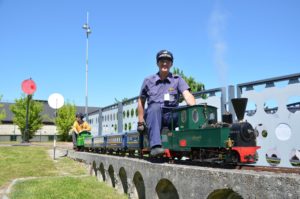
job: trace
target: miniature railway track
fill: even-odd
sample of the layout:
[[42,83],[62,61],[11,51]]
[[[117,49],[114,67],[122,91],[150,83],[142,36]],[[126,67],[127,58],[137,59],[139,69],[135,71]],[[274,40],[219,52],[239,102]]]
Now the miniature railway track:
[[241,170],[251,170],[259,172],[264,172],[264,171],[268,172],[281,173],[289,173],[300,174],[300,169],[298,168],[293,168],[277,167],[260,166],[258,166],[241,165],[237,166],[236,165],[236,169]]
[[144,157],[145,160],[155,163],[165,163],[167,162],[171,164],[178,164],[190,166],[197,166],[208,167],[217,168],[228,169],[245,170],[249,170],[259,172],[268,172],[279,173],[296,174],[300,174],[300,168],[295,168],[277,167],[265,166],[245,165],[233,165],[227,164],[229,165],[216,164],[201,162],[187,161],[183,161],[179,160],[169,161],[166,159],[159,159],[151,158],[147,157],[147,158]]

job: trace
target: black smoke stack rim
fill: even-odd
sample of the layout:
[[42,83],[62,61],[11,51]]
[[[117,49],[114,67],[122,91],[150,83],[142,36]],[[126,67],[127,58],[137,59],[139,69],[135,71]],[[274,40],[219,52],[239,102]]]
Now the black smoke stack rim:
[[235,111],[236,115],[238,119],[238,121],[242,121],[244,118],[244,116],[246,109],[248,98],[235,98],[231,99],[232,104]]

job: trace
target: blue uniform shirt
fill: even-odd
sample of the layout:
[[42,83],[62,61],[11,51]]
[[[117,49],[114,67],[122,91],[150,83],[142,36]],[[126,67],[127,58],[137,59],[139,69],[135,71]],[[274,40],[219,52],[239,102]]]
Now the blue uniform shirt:
[[[162,107],[163,106],[167,106],[174,107],[178,106],[179,94],[186,90],[189,90],[190,88],[183,78],[177,75],[173,75],[172,73],[169,73],[167,78],[163,80],[160,79],[159,74],[160,73],[156,73],[156,74],[150,76],[144,79],[144,80],[140,93],[140,97],[147,100],[149,106],[153,103],[160,103]],[[165,101],[164,98],[165,94],[169,94],[169,101]]]

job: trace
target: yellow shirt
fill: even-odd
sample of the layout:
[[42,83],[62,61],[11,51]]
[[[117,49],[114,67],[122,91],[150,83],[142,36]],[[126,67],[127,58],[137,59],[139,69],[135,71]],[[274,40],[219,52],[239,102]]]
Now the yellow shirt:
[[79,124],[76,120],[73,125],[73,130],[77,133],[79,133],[83,131],[91,131],[91,128],[89,124],[85,121],[81,124]]

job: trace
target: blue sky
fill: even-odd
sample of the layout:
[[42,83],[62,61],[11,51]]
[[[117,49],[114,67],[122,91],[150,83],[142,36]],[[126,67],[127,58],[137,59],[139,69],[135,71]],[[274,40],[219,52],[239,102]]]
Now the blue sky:
[[207,89],[214,88],[267,78],[291,74],[299,73],[300,63],[300,0],[247,0],[243,1],[235,0],[222,1],[214,0],[208,1],[191,0],[187,1],[171,0],[160,1],[156,0],[147,1],[135,0],[96,0],[92,1],[56,0],[47,1],[33,0],[22,1],[12,0],[0,0],[0,66],[1,72],[0,85],[0,92],[3,96],[2,101],[13,101],[22,95],[21,82],[30,77],[36,82],[38,88],[33,98],[47,100],[50,94],[57,92],[63,95],[65,99],[78,105],[85,105],[85,65],[86,37],[82,26],[86,21],[86,13],[89,12],[89,23],[93,32],[89,38],[89,73],[88,85],[90,106],[106,106],[115,102],[115,98],[119,99],[130,98],[138,95],[144,77],[156,73],[155,54],[162,49],[169,49],[175,56],[174,67],[180,68],[187,76],[192,76],[198,81],[204,83]]

